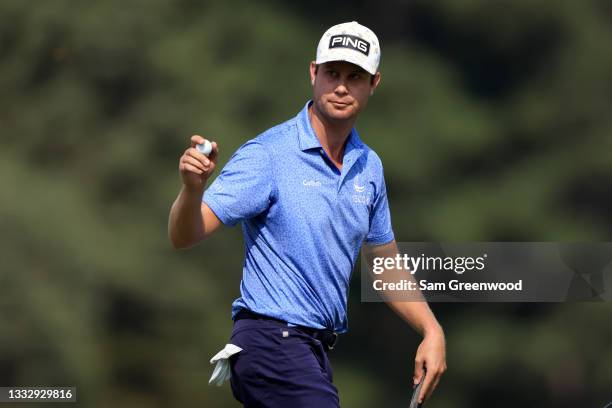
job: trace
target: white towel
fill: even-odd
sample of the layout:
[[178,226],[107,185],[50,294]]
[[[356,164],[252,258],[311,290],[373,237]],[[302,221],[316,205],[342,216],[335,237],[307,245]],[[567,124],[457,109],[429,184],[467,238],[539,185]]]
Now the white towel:
[[238,353],[242,351],[241,348],[233,344],[226,344],[224,348],[217,353],[210,361],[211,364],[216,364],[211,377],[209,381],[209,385],[216,384],[214,385],[220,386],[231,377],[230,365],[228,359],[233,355]]

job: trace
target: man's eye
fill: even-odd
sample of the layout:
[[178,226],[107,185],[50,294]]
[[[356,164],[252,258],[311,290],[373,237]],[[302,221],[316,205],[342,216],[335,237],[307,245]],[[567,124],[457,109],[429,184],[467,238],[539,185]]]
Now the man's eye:
[[354,73],[350,75],[350,79],[357,80],[359,80],[361,78],[361,74],[357,73]]
[[334,77],[334,78],[338,76],[338,72],[330,70],[329,72],[328,70],[328,74],[332,77]]

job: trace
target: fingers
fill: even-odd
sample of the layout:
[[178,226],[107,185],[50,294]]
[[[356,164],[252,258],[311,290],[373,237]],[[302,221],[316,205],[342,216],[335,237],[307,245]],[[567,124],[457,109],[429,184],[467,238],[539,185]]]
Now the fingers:
[[419,396],[419,404],[426,400],[430,397],[437,386],[440,380],[442,375],[446,370],[446,364],[443,364],[442,366],[429,369],[426,370],[426,374],[423,387]]
[[188,163],[181,163],[179,167],[179,170],[182,172],[186,171],[198,174],[199,175],[203,174],[203,171],[199,169],[199,168]]
[[430,390],[425,397],[425,399],[429,399],[435,389],[436,389],[439,382],[441,378],[441,372],[440,374],[436,376],[434,380]]
[[420,394],[418,398],[419,403],[422,403],[426,396],[430,395],[430,388],[433,380],[434,374],[431,372],[426,372],[423,386],[421,390]]
[[[201,153],[194,147],[187,148],[180,160],[179,169],[182,172],[186,171],[195,173],[200,175],[205,174],[210,175],[214,169],[215,165],[215,162],[205,155]],[[191,142],[192,144],[205,140],[199,136],[196,135],[191,137]],[[218,150],[216,143],[213,143],[213,150],[211,154],[217,154]]]
[[424,371],[424,367],[423,360],[422,360],[418,358],[416,359],[415,360],[415,366],[414,370],[413,383],[415,386],[418,385],[423,378]]
[[[191,144],[191,148],[195,148],[197,144],[204,144],[206,140],[206,139],[199,135],[193,135],[190,139]],[[212,148],[211,153],[207,157],[215,163],[218,156],[218,147],[217,143],[213,141],[212,143],[211,141]]]
[[210,159],[205,155],[201,153],[195,148],[190,148],[186,150],[185,155],[193,158],[200,162],[201,164],[205,166],[209,166],[210,164]]
[[188,163],[200,169],[204,172],[212,171],[215,165],[214,162],[194,148],[188,148],[181,159],[182,162]]
[[182,163],[189,164],[189,165],[198,169],[202,172],[208,171],[207,170],[207,169],[202,162],[201,162],[197,159],[191,156],[190,156],[186,153],[184,157],[181,159]]

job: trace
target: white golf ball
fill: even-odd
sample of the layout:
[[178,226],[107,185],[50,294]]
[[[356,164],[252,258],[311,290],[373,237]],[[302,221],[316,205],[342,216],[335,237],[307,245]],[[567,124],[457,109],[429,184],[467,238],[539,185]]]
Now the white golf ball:
[[201,153],[207,156],[211,153],[212,149],[212,144],[208,140],[204,140],[206,141],[202,144],[198,144],[196,145],[196,149]]

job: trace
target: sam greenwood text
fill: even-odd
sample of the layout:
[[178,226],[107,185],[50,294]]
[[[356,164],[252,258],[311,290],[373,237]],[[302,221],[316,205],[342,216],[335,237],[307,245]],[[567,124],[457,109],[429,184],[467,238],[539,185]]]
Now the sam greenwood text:
[[461,282],[457,280],[451,280],[448,282],[429,282],[426,280],[421,280],[417,282],[404,279],[397,282],[385,282],[382,280],[374,280],[373,285],[374,289],[378,291],[413,291],[417,290],[426,291],[444,291],[448,290],[455,291],[522,291],[522,279],[515,282]]

